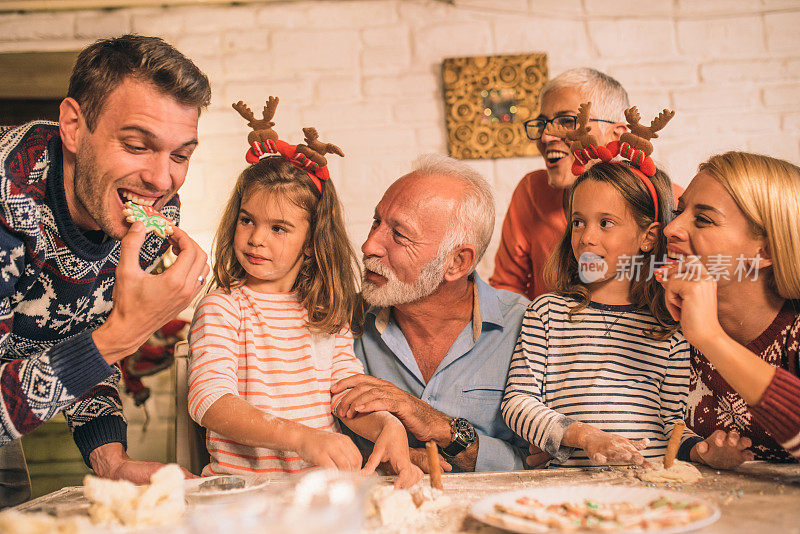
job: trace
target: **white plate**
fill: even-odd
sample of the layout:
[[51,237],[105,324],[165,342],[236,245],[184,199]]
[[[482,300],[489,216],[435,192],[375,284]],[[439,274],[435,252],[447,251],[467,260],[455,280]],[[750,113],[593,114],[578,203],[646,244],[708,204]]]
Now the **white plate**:
[[[223,476],[210,476],[184,480],[185,493],[187,498],[196,497],[202,497],[218,495],[229,495],[253,491],[264,487],[269,484],[269,480],[264,477],[253,476],[249,475],[245,476],[237,475],[227,475]],[[201,489],[200,485],[205,482],[221,478],[225,478],[231,476],[244,480],[245,486],[241,488],[231,489],[217,489],[215,488]]]
[[705,504],[712,513],[705,518],[683,525],[660,530],[646,530],[647,534],[673,534],[693,531],[709,525],[718,520],[721,514],[717,506],[705,500],[696,498],[689,494],[653,488],[647,488],[616,486],[551,486],[525,489],[491,495],[476,502],[470,508],[471,515],[484,523],[513,532],[523,534],[562,532],[544,526],[538,523],[508,515],[501,518],[495,508],[495,504],[512,505],[521,497],[531,497],[546,505],[567,502],[581,502],[588,499],[601,503],[627,502],[636,505],[645,505],[662,496],[679,501],[691,501]]

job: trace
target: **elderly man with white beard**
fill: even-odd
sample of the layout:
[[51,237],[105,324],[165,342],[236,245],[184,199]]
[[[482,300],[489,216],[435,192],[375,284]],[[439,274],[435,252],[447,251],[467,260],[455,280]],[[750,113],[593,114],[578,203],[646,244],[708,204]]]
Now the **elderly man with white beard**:
[[429,154],[418,159],[412,172],[393,182],[377,206],[369,235],[362,247],[364,266],[362,294],[367,305],[362,334],[355,342],[355,354],[364,364],[366,374],[338,381],[331,390],[336,393],[350,388],[335,410],[340,419],[385,409],[397,416],[407,428],[414,462],[427,472],[424,450],[425,442],[432,441],[438,445],[443,469],[459,471],[515,470],[524,468],[527,447],[504,423],[499,410],[511,358],[528,302],[523,296],[488,286],[474,270],[491,239],[495,217],[492,189],[483,177],[466,164],[444,156]]

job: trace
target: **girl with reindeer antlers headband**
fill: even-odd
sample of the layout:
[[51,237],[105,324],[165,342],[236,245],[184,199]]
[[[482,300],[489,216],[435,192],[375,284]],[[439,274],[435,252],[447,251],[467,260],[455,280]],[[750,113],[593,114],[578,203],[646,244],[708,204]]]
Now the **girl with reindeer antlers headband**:
[[[629,129],[624,120],[625,109],[629,107],[627,94],[616,81],[601,73],[587,69],[576,69],[553,79],[553,88],[542,93],[540,110],[536,118],[527,123],[526,132],[535,142],[543,157],[546,168],[528,173],[516,186],[503,221],[500,241],[490,282],[492,286],[524,294],[531,300],[553,290],[545,284],[543,274],[545,264],[551,252],[557,245],[567,225],[564,209],[566,191],[575,179],[574,169],[579,175],[588,157],[612,158],[605,145],[619,137]],[[593,156],[585,146],[575,147],[580,150],[570,150],[570,146],[586,128],[590,124],[588,145],[596,147],[599,153]],[[600,102],[581,108],[581,94],[592,93]],[[566,126],[559,137],[551,135],[552,127],[544,133],[545,126],[555,124]],[[679,197],[683,190],[679,185],[672,184],[674,198]],[[576,160],[572,152],[578,152],[576,169],[571,168]]]
[[[272,120],[279,100],[270,96],[259,120],[242,101],[232,105],[251,126],[246,157],[250,165],[239,176],[215,236],[212,290],[199,303],[190,329],[189,415],[208,429],[207,446],[212,461],[203,471],[204,476],[237,473],[299,472],[315,466],[353,470],[362,468],[362,455],[350,438],[342,435],[331,411],[339,397],[329,393],[332,382],[364,371],[353,352],[353,337],[348,326],[356,301],[356,258],[345,231],[341,206],[327,169],[326,153],[344,155],[337,146],[319,141],[315,128],[303,129],[306,144],[291,145],[279,139]],[[398,475],[397,486],[406,487],[419,481],[423,473],[411,463],[405,427],[386,411],[343,420],[350,429],[375,443],[374,449],[363,470],[372,472],[380,462],[388,462]]]
[[[638,126],[639,114],[635,107],[625,111],[632,131],[619,140],[599,147],[584,119],[576,130],[551,129],[549,133],[568,138],[576,160],[573,171],[580,174],[567,194],[568,226],[544,273],[554,293],[540,296],[529,306],[511,365],[501,409],[506,423],[518,434],[553,457],[552,463],[562,466],[601,464],[645,464],[664,458],[670,440],[676,446],[693,435],[682,427],[689,387],[689,347],[664,303],[664,292],[651,271],[666,262],[666,243],[662,230],[672,217],[673,201],[669,178],[652,163],[650,141],[675,113],[665,110],[647,127]],[[590,102],[580,106],[581,117],[588,117]],[[619,153],[630,161],[611,161]],[[600,160],[585,171],[585,165],[596,159]]]

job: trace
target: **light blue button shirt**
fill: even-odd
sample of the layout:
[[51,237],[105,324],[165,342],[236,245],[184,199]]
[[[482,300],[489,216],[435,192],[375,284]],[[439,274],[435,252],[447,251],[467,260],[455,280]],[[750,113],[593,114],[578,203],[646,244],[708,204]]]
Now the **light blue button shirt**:
[[[479,435],[479,448],[475,471],[503,471],[523,469],[528,445],[504,424],[500,409],[510,363],[521,328],[522,319],[529,301],[523,296],[504,290],[493,289],[475,274],[473,319],[458,336],[426,385],[404,334],[392,317],[389,308],[371,308],[366,315],[363,335],[355,340],[354,348],[356,356],[363,362],[367,374],[389,381],[424,401],[435,409],[453,418],[461,417],[470,421]],[[409,434],[409,442],[412,447],[425,446]]]

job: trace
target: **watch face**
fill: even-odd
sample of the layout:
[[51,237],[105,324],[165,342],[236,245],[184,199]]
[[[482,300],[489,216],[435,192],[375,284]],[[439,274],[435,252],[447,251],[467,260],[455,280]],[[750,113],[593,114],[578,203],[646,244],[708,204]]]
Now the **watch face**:
[[467,443],[473,443],[476,439],[476,433],[473,426],[468,420],[462,418],[458,418],[454,420],[456,437],[462,440]]

